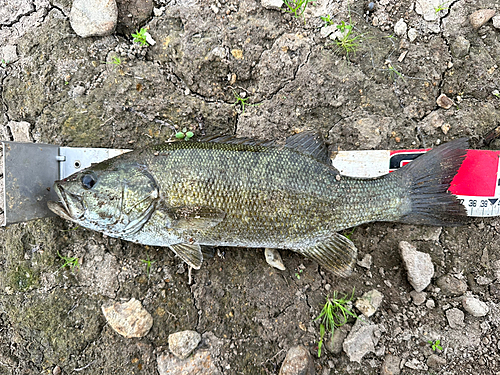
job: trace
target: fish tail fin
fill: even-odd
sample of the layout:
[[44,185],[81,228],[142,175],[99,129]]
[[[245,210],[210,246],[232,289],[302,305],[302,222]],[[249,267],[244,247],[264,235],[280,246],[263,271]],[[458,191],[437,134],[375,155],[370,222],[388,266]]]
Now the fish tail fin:
[[467,138],[461,138],[446,143],[420,156],[399,170],[389,175],[400,178],[405,189],[406,199],[406,211],[398,221],[404,223],[442,226],[447,225],[461,225],[467,215],[464,207],[455,196],[448,192],[450,185],[465,157],[468,144]]

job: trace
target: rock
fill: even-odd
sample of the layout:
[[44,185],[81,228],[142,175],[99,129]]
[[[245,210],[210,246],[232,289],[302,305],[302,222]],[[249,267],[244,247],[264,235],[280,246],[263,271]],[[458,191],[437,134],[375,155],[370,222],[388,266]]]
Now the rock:
[[452,308],[448,310],[445,312],[449,324],[451,328],[462,328],[464,325],[464,313],[460,310],[456,308]]
[[398,357],[394,355],[390,354],[388,354],[385,358],[381,368],[380,375],[396,375],[400,374],[400,365],[401,359]]
[[470,43],[466,38],[462,36],[458,36],[451,42],[450,47],[452,55],[457,58],[462,58],[469,54],[470,47]]
[[476,11],[469,16],[469,20],[473,28],[477,30],[478,29],[491,19],[495,14],[495,10],[493,9],[481,9]]
[[469,297],[464,297],[462,300],[462,304],[465,310],[470,314],[476,317],[480,317],[484,316],[488,314],[489,310],[488,306],[483,302],[476,298],[468,296]]
[[371,254],[366,254],[361,261],[357,261],[357,264],[361,267],[368,269],[370,269],[372,264],[372,259],[373,259]]
[[74,0],[70,12],[70,23],[75,33],[81,37],[100,36],[109,35],[113,33],[117,23],[118,10],[115,0]]
[[383,294],[376,290],[371,290],[371,291],[364,293],[362,297],[357,299],[355,303],[355,307],[364,315],[368,317],[372,316],[376,311],[380,305],[383,299]]
[[454,104],[453,100],[452,100],[444,94],[442,94],[437,98],[436,102],[438,106],[442,108],[447,109],[451,108]]
[[323,38],[325,38],[332,34],[333,34],[338,30],[336,27],[336,25],[329,25],[331,26],[322,27],[320,30],[320,36]]
[[412,359],[405,362],[404,365],[404,366],[414,370],[426,371],[427,370],[427,366],[416,358],[412,358]]
[[153,0],[116,0],[118,9],[118,14],[116,32],[128,36],[140,29],[150,17],[152,15],[154,4]]
[[488,285],[492,283],[493,281],[493,280],[487,277],[483,276],[478,276],[476,279],[477,284],[480,285]]
[[[18,122],[14,121],[8,121],[7,125],[13,138],[17,142],[28,142],[28,143],[33,141],[30,133],[31,125],[29,122],[23,121]],[[8,135],[6,133],[6,139],[9,139]]]
[[410,42],[411,42],[415,41],[418,35],[417,30],[414,28],[410,28],[408,31],[408,38]]
[[405,36],[405,35],[407,31],[407,25],[405,21],[402,18],[395,24],[394,29],[395,34],[401,37]]
[[417,306],[423,305],[422,304],[425,302],[427,294],[428,293],[422,292],[411,291],[410,293],[411,299],[412,297],[413,303]]
[[280,254],[278,250],[276,249],[269,248],[265,248],[265,258],[267,263],[273,267],[283,271],[287,269],[285,267],[284,265]]
[[280,10],[282,5],[285,3],[281,0],[261,0],[261,4],[264,8],[269,9],[276,10]]
[[438,19],[438,14],[435,9],[444,1],[440,0],[417,0],[415,4],[415,10],[417,14],[422,15],[425,21],[433,21]]
[[465,281],[448,274],[446,274],[437,279],[436,284],[446,296],[459,296],[463,294],[467,291],[467,285]]
[[191,353],[198,345],[201,340],[201,335],[195,331],[188,330],[184,331],[178,332],[168,335],[169,350],[179,359],[184,359],[188,357]]
[[497,15],[492,18],[493,26],[498,29],[500,29],[500,15]]
[[145,310],[140,302],[133,297],[131,300],[125,303],[114,303],[102,306],[102,310],[105,318],[109,325],[118,333],[126,338],[139,337],[145,336],[149,331],[153,323],[153,317]]
[[427,365],[431,368],[436,370],[440,368],[446,364],[446,359],[438,356],[439,355],[433,354],[427,359]]
[[404,240],[399,243],[401,254],[407,273],[408,280],[413,287],[417,292],[421,292],[429,285],[434,274],[434,267],[429,254],[418,252],[414,246]]
[[432,299],[428,299],[430,300],[427,300],[425,304],[426,304],[426,307],[430,309],[435,308],[435,301]]
[[7,45],[0,48],[0,61],[4,61],[7,65],[14,62],[18,60],[17,49],[16,45]]
[[344,341],[343,348],[351,361],[355,361],[359,363],[364,355],[370,352],[374,352],[377,344],[381,335],[379,326],[370,322],[366,319],[356,319],[356,321],[348,336]]
[[207,350],[199,350],[190,357],[186,359],[182,360],[176,357],[172,353],[158,355],[157,359],[159,375],[184,375],[188,374],[205,375],[220,375],[221,373],[213,362],[211,353]]
[[333,354],[340,354],[342,351],[342,346],[345,339],[351,327],[347,324],[344,325],[338,328],[336,328],[333,334],[329,340],[328,339],[325,346],[327,350]]
[[314,364],[309,352],[304,346],[300,345],[289,349],[280,369],[279,375],[314,375],[315,373]]

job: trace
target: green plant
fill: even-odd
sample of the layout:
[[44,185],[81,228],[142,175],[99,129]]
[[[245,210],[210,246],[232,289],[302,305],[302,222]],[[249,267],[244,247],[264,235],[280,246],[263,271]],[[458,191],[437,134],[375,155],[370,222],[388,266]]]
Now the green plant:
[[334,21],[329,14],[325,16],[320,16],[320,19],[324,22],[324,26],[330,26],[334,24]]
[[348,24],[343,21],[335,27],[340,31],[341,35],[335,42],[338,48],[342,50],[345,54],[348,59],[350,53],[355,53],[358,47],[361,40],[362,35],[355,35],[353,31],[354,29],[350,18]]
[[449,9],[448,7],[444,7],[445,5],[451,1],[452,0],[450,0],[439,4],[437,7],[434,7],[435,13],[436,14],[443,10],[447,10]]
[[60,267],[61,269],[67,266],[69,266],[71,271],[73,272],[75,268],[79,269],[80,265],[79,262],[79,258],[75,257],[62,256],[59,252],[58,250],[57,252],[58,256],[64,261],[64,264]]
[[146,261],[145,259],[141,259],[141,262],[145,264],[146,264],[146,272],[149,280],[150,275],[151,265],[157,261],[151,260],[150,261],[149,256],[148,254]]
[[149,46],[149,45],[146,40],[147,38],[146,34],[148,29],[142,28],[141,29],[134,34],[134,33],[131,34],[134,39],[132,40],[135,42],[139,43],[143,46]]
[[351,240],[351,237],[354,232],[356,228],[357,227],[353,227],[351,231],[345,231],[342,233],[347,239]]
[[120,65],[122,62],[120,57],[119,56],[115,56],[112,58],[112,62],[111,63],[115,65]]
[[183,139],[188,140],[194,136],[194,133],[190,131],[187,130],[187,128],[183,128],[182,131],[177,132],[175,135],[176,138],[179,139]]
[[389,73],[390,78],[395,82],[397,79],[398,78],[402,78],[405,82],[404,75],[395,68],[390,61],[386,61],[387,69],[386,69]]
[[241,110],[243,115],[245,111],[245,106],[257,106],[260,104],[253,104],[247,103],[248,98],[241,97],[235,90],[233,90],[233,94],[236,100],[233,104],[233,106],[238,105],[240,105]]
[[430,341],[432,340],[426,341],[430,344],[433,351],[440,350],[444,349],[440,345],[440,340],[438,339],[433,342],[434,341]]
[[314,5],[314,4],[316,0],[283,0],[283,2],[287,7],[289,9],[285,9],[285,12],[290,13],[291,13],[297,18],[304,17],[304,25],[305,23],[305,18],[303,15],[308,5]]
[[495,90],[492,92],[492,96],[493,95],[500,99],[500,94],[499,90]]
[[303,269],[298,269],[296,273],[295,272],[295,276],[296,276],[298,280],[300,280],[302,272],[303,272]]
[[351,302],[354,296],[355,289],[353,288],[350,298],[347,294],[343,298],[338,298],[338,292],[334,290],[332,298],[326,296],[326,302],[321,311],[318,317],[314,318],[314,322],[320,320],[320,339],[318,343],[318,357],[321,357],[321,351],[326,333],[333,335],[334,330],[344,325],[347,321],[349,317],[358,318],[358,317],[351,309]]

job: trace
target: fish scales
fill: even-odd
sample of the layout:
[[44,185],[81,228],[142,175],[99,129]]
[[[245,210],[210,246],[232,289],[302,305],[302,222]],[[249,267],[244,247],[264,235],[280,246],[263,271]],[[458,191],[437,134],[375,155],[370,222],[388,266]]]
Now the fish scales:
[[191,266],[199,268],[203,258],[200,245],[281,248],[296,251],[316,261],[329,270],[343,276],[350,274],[356,259],[356,249],[353,243],[337,231],[372,221],[397,221],[409,223],[438,225],[459,224],[466,214],[462,206],[447,190],[465,155],[466,139],[458,140],[441,146],[394,173],[374,179],[364,179],[342,176],[331,165],[326,147],[318,135],[306,132],[291,137],[282,145],[223,137],[201,142],[177,142],[151,146],[110,159],[55,183],[54,189],[60,198],[60,202],[49,202],[49,208],[64,218],[111,236],[147,245],[167,246]]

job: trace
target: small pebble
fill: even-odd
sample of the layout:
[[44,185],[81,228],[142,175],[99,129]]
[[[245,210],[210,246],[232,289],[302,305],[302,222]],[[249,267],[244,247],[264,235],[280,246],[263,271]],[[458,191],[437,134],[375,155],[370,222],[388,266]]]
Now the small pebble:
[[265,258],[267,263],[273,267],[283,271],[287,269],[285,267],[284,265],[280,254],[278,250],[276,249],[269,248],[265,248]]
[[459,296],[464,294],[467,290],[467,285],[465,281],[461,279],[458,279],[450,274],[446,274],[437,279],[436,284],[441,290],[442,293],[448,296]]
[[469,20],[473,28],[477,30],[478,29],[491,19],[495,14],[495,10],[493,9],[481,9],[476,11],[469,16]]
[[205,375],[221,375],[215,364],[213,363],[212,354],[207,350],[199,350],[187,359],[182,360],[169,353],[160,354],[157,358],[157,366],[159,375],[184,375],[188,374]]
[[500,29],[500,15],[497,15],[492,18],[493,26],[498,29]]
[[445,365],[446,363],[446,359],[439,356],[435,354],[432,354],[427,360],[427,364],[430,368],[434,369],[438,369]]
[[70,23],[75,33],[81,37],[99,36],[110,35],[114,30],[117,24],[118,10],[115,0],[74,0],[70,12]]
[[285,3],[281,0],[262,0],[261,3],[262,6],[267,9],[278,10],[280,10],[282,6]]
[[488,314],[489,310],[488,306],[483,302],[476,298],[472,297],[464,297],[462,300],[462,304],[465,310],[470,314],[476,317],[480,317],[484,316]]
[[413,291],[409,293],[415,305],[418,306],[422,305],[425,301],[426,299],[427,293],[423,292],[419,292]]
[[401,359],[398,357],[394,355],[390,354],[388,354],[385,358],[381,368],[380,375],[399,375],[400,373],[400,367]]
[[355,307],[364,315],[367,317],[373,316],[380,305],[383,299],[383,295],[379,291],[374,289],[368,292],[364,293],[362,297],[357,299],[355,303]]
[[366,254],[361,261],[357,261],[357,264],[361,267],[368,269],[370,269],[372,264],[372,259],[373,259],[371,254]]
[[145,310],[140,302],[133,297],[131,300],[125,303],[114,303],[102,306],[102,310],[105,318],[109,325],[118,333],[126,338],[141,337],[145,336],[149,331],[153,323],[153,317]]
[[435,301],[432,299],[430,299],[426,301],[426,307],[430,309],[435,308]]
[[405,36],[405,35],[407,31],[407,25],[405,21],[402,18],[395,24],[394,29],[395,34],[401,37]]
[[452,100],[444,94],[442,94],[437,98],[436,102],[438,106],[442,108],[447,109],[451,108],[454,104],[453,100]]
[[451,308],[445,312],[450,327],[455,329],[462,328],[464,325],[464,313],[460,310],[456,308]]
[[191,353],[198,345],[201,340],[201,336],[198,332],[190,330],[185,330],[187,331],[182,331],[171,334],[168,337],[169,349],[176,357],[180,359],[184,359],[188,357]]
[[300,345],[289,349],[280,369],[279,375],[315,375],[314,363],[308,350],[304,346]]
[[329,352],[333,354],[339,354],[341,353],[343,348],[342,347],[344,341],[347,336],[348,332],[351,327],[347,324],[335,329],[333,334],[330,339],[326,341],[326,347]]
[[417,30],[414,28],[410,28],[408,31],[408,38],[410,42],[414,42],[416,39],[418,35]]
[[401,251],[401,255],[407,272],[408,281],[417,292],[421,292],[429,285],[434,274],[434,267],[429,254],[418,252],[414,246],[405,241],[400,241],[399,246]]

